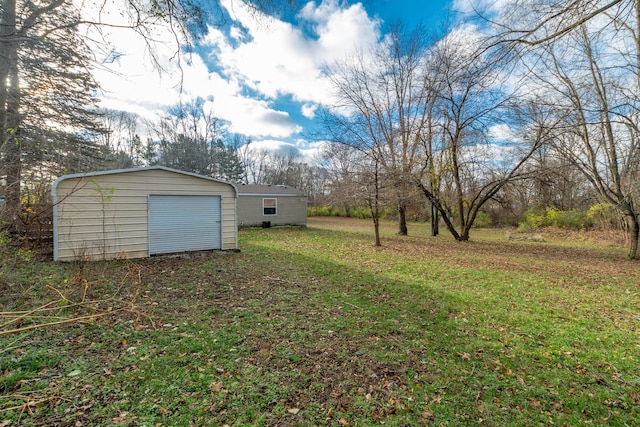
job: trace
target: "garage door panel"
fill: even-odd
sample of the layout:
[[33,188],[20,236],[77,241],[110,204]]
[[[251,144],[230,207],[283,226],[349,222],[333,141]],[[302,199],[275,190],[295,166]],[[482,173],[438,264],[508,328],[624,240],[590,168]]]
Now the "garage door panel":
[[149,255],[168,253],[203,250],[222,249],[221,228],[221,196],[183,195],[150,195],[148,207],[149,227]]

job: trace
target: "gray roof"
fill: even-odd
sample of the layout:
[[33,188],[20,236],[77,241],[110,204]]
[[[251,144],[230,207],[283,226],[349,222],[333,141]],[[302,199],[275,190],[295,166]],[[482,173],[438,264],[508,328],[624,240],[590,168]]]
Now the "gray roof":
[[[236,191],[236,184],[228,181],[179,170],[163,166],[151,166],[147,167],[133,168],[86,172],[66,175],[60,177],[53,182],[52,187],[53,194],[55,198],[56,189],[59,182],[64,180],[74,178],[80,178],[107,175],[126,173],[132,173],[141,171],[156,170],[162,170],[175,173],[194,177],[216,182],[231,185]],[[235,194],[238,194],[237,190]]]
[[282,195],[301,196],[305,196],[304,192],[293,187],[282,185],[269,185],[247,184],[243,184],[235,183],[239,195]]

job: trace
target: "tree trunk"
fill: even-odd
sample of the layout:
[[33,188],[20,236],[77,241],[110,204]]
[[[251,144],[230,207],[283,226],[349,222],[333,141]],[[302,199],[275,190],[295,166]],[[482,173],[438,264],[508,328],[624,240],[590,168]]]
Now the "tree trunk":
[[[422,182],[416,181],[418,186],[425,196],[432,204],[432,209],[437,210],[440,214],[447,228],[455,239],[459,241],[461,240],[460,234],[458,233],[447,212],[444,206],[443,207],[433,194],[424,186]],[[432,222],[433,220],[433,214],[432,216]]]
[[406,219],[406,206],[405,204],[401,202],[398,207],[399,219],[399,224],[398,222],[399,229],[398,234],[404,236],[408,235],[408,231]]
[[439,232],[439,218],[438,211],[433,203],[431,203],[431,226],[432,236],[438,236]]
[[380,234],[379,231],[379,218],[376,214],[373,219],[374,224],[374,228],[375,242],[374,246],[379,247],[381,246]]
[[20,205],[20,184],[21,162],[20,158],[21,150],[18,132],[20,125],[19,107],[20,103],[20,91],[18,77],[18,62],[17,53],[18,45],[15,40],[16,32],[16,0],[5,0],[2,16],[0,17],[0,128],[2,133],[0,137],[0,155],[2,159],[3,169],[0,173],[6,177],[6,206],[8,212],[15,213],[19,211]]
[[451,219],[446,210],[442,207],[438,205],[436,205],[436,206],[442,217],[442,219],[447,227],[447,228],[455,240],[459,241],[463,240],[461,236],[456,229],[455,226],[451,220]]
[[374,197],[372,209],[372,215],[374,224],[375,244],[376,247],[380,247],[381,243],[379,229],[379,220],[380,216],[379,207],[380,189],[379,170],[379,163],[377,158],[375,159],[374,180]]
[[3,3],[2,15],[0,17],[0,126],[2,126],[2,137],[1,141],[3,145],[6,141],[6,117],[5,113],[8,94],[8,88],[7,84],[11,66],[15,56],[13,52],[18,48],[12,38],[16,31],[16,5],[15,0],[4,0]]
[[637,259],[638,257],[637,250],[638,252],[638,245],[640,237],[640,223],[638,215],[627,215],[627,231],[630,242],[628,257],[631,259]]
[[460,241],[469,241],[470,227],[471,226],[466,225],[462,228],[459,239],[456,240]]
[[9,212],[13,212],[15,215],[19,213],[21,204],[20,196],[21,180],[21,158],[20,123],[19,107],[20,99],[20,90],[18,82],[18,67],[15,61],[10,66],[8,95],[5,108],[6,126],[4,130],[5,143],[3,148],[3,161],[5,170],[6,182],[6,206]]

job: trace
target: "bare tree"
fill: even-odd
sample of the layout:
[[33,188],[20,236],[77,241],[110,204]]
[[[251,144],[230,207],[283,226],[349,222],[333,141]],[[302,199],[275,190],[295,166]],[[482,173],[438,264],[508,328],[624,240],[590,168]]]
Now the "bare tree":
[[358,204],[361,199],[358,194],[358,183],[360,172],[358,165],[362,163],[359,158],[362,154],[348,146],[340,144],[328,144],[323,153],[323,161],[326,170],[329,176],[329,187],[326,201],[330,206],[344,209],[347,216],[350,216],[351,210],[359,207]]
[[266,183],[268,170],[268,165],[270,154],[268,150],[264,149],[255,149],[255,147],[246,146],[242,151],[242,158],[245,165],[247,183],[262,184]]
[[[420,174],[415,176],[417,184],[426,198],[437,210],[448,229],[456,240],[465,241],[469,239],[469,233],[481,208],[499,192],[506,184],[520,177],[523,167],[547,136],[543,128],[529,129],[514,120],[509,120],[510,112],[519,111],[518,103],[512,102],[513,88],[510,93],[503,88],[510,88],[504,81],[504,74],[498,63],[484,52],[471,46],[465,35],[453,32],[434,46],[430,52],[428,77],[424,81],[435,93],[423,128],[420,133],[424,154],[424,163]],[[506,124],[507,137],[498,138],[491,134],[497,123]],[[517,130],[527,130],[526,134]]]
[[625,218],[630,243],[628,257],[637,259],[638,241],[640,232],[639,211],[636,202],[638,196],[636,183],[640,153],[640,119],[638,112],[640,101],[637,95],[637,71],[630,72],[624,55],[611,56],[608,51],[613,42],[612,38],[620,35],[609,31],[594,31],[584,26],[547,46],[535,53],[531,75],[545,91],[547,99],[553,102],[548,106],[561,120],[555,131],[554,148],[579,169],[596,190],[601,201],[615,205]]
[[351,216],[353,210],[364,208],[368,209],[374,228],[374,246],[381,246],[380,229],[381,210],[388,205],[389,198],[385,196],[385,187],[384,176],[380,163],[375,156],[347,145],[335,143],[326,145],[323,156],[324,168],[328,175],[329,182],[325,201],[332,207],[343,208],[347,216]]
[[356,52],[353,56],[330,68],[328,74],[339,99],[338,104],[333,107],[335,112],[330,114],[325,113],[325,126],[334,141],[348,145],[365,153],[378,165],[386,180],[392,183],[391,188],[395,188],[396,204],[399,215],[399,234],[407,235],[406,210],[413,186],[412,175],[418,166],[421,155],[421,145],[418,137],[427,117],[430,89],[423,82],[424,61],[427,45],[422,27],[409,32],[398,22],[381,44],[369,52]]
[[[350,180],[345,185],[353,187],[347,187],[347,193],[356,196],[353,200],[356,204],[361,200],[365,201],[370,209],[374,227],[375,243],[376,247],[381,245],[379,229],[380,211],[381,171],[379,153],[376,147],[384,141],[381,136],[371,124],[369,117],[362,113],[357,105],[351,106],[347,104],[348,109],[355,107],[356,111],[349,114],[332,112],[326,109],[321,111],[323,126],[328,135],[328,139],[338,146],[337,152],[342,152],[341,147],[347,147],[355,152],[351,159],[358,161],[351,167],[355,166],[355,171],[346,173]],[[357,197],[364,194],[364,198]]]
[[497,33],[497,37],[490,39],[492,43],[508,44],[510,49],[517,49],[551,43],[569,34],[585,24],[602,17],[619,19],[623,16],[633,14],[640,17],[640,6],[636,0],[573,0],[569,1],[555,0],[515,0],[508,3],[493,3],[483,9],[477,8],[476,11],[482,20],[489,22]]
[[264,177],[264,184],[275,185],[286,185],[298,188],[301,185],[303,164],[302,156],[296,148],[287,148],[282,151],[269,152],[266,165],[266,173]]
[[158,142],[155,163],[181,170],[232,181],[240,181],[244,175],[244,169],[232,139],[229,147],[224,143],[226,136],[225,123],[215,115],[212,109],[207,107],[203,99],[198,98],[188,102],[180,104],[170,109],[166,116],[157,122],[150,122],[146,125]]
[[111,157],[107,162],[107,167],[117,169],[131,167],[141,167],[144,163],[144,146],[138,132],[138,124],[140,119],[136,114],[124,111],[108,110],[100,110],[104,131],[100,136],[99,141],[104,147],[108,148],[111,153]]
[[317,159],[314,159],[315,163],[310,164],[306,163],[301,163],[301,182],[295,187],[305,191],[307,195],[310,204],[315,204],[320,200],[324,199],[328,192],[329,184],[330,180],[328,171],[323,165],[317,164]]
[[640,152],[639,140],[640,72],[640,3],[636,0],[576,0],[569,2],[520,0],[497,12],[492,18],[492,23],[498,28],[496,41],[519,55],[528,75],[547,101],[544,105],[556,114],[559,120],[554,141],[555,149],[580,170],[596,191],[601,201],[614,204],[624,216],[629,239],[629,258],[637,258],[638,241],[640,232],[637,183]]

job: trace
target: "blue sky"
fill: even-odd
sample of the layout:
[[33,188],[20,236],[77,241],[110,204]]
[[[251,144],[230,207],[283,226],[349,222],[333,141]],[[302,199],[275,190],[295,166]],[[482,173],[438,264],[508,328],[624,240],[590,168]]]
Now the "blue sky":
[[206,106],[227,123],[229,132],[241,134],[251,138],[255,147],[276,150],[294,149],[311,158],[318,147],[305,139],[305,131],[314,126],[315,112],[319,105],[330,101],[332,87],[323,79],[321,70],[326,63],[343,58],[356,47],[370,45],[380,39],[390,22],[400,19],[412,26],[421,23],[428,32],[441,33],[452,4],[451,0],[424,1],[392,0],[366,0],[362,2],[326,0],[307,3],[286,21],[272,18],[250,16],[237,0],[220,0],[232,19],[225,28],[211,27],[190,57],[184,56],[179,68],[174,54],[175,50],[168,33],[158,32],[158,39],[168,41],[167,47],[160,47],[158,58],[166,72],[160,74],[152,67],[143,41],[113,30],[108,36],[122,54],[109,71],[96,71],[104,91],[103,107],[134,112],[148,120],[158,119],[173,104],[196,97],[208,99]]
[[444,20],[446,20],[452,6],[451,1],[443,0],[385,0],[373,0],[364,3],[364,7],[370,14],[379,16],[386,21],[392,21],[396,19],[400,19],[412,26],[422,23],[425,27],[430,28],[437,29],[442,25]]

